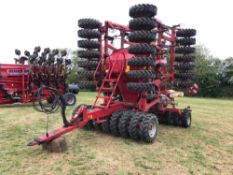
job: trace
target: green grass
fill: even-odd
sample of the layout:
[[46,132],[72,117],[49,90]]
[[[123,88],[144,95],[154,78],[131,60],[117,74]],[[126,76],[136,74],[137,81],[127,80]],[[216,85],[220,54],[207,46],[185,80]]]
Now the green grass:
[[[178,98],[179,107],[191,106],[193,110],[193,115],[192,128],[186,129],[164,125],[160,125],[158,136],[155,143],[150,145],[101,133],[96,131],[88,131],[80,129],[65,135],[69,148],[66,153],[50,153],[43,151],[40,146],[30,147],[26,146],[27,142],[33,138],[45,132],[46,115],[37,112],[29,105],[9,105],[0,107],[0,175],[37,174],[45,175],[46,174],[57,175],[91,174],[108,175],[117,174],[121,175],[146,174],[233,174],[233,100],[194,98]],[[77,100],[78,104],[92,104],[95,93],[81,92],[78,96]],[[51,129],[62,125],[59,114],[53,114],[49,118],[50,123],[49,128]],[[73,107],[67,108],[67,115],[70,116]]]

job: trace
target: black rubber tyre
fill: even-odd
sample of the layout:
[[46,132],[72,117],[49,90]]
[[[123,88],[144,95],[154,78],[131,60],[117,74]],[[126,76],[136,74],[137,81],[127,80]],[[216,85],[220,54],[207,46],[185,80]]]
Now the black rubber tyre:
[[105,122],[100,124],[101,128],[101,130],[105,133],[110,133],[110,123],[109,119],[105,119],[108,121]]
[[96,68],[98,64],[98,62],[96,61],[79,61],[78,64],[79,67],[88,68]]
[[156,75],[154,71],[146,70],[133,70],[126,73],[127,78],[131,78],[142,79],[155,79],[156,77]]
[[98,49],[100,46],[100,42],[99,41],[87,40],[79,40],[78,43],[78,47],[82,48],[91,49]]
[[128,65],[133,66],[154,66],[155,64],[155,60],[151,57],[146,57],[138,58],[140,57],[137,57],[129,59],[128,64]]
[[78,36],[81,38],[94,39],[98,39],[99,38],[101,34],[98,30],[86,29],[80,29],[82,30],[78,30]]
[[89,18],[86,18],[78,20],[78,25],[80,28],[89,29],[96,29],[100,27],[101,26],[101,22],[100,22],[97,20]]
[[181,64],[183,63],[179,64],[175,64],[174,66],[176,70],[182,70],[186,71],[189,70],[193,70],[195,66],[196,65],[192,62],[188,62],[190,63],[185,63]]
[[130,121],[133,116],[133,112],[129,111],[125,111],[127,112],[124,112],[122,116],[119,120],[118,124],[118,128],[120,135],[124,138],[128,138],[129,136],[128,128],[129,126]]
[[72,93],[68,92],[66,93],[65,93],[63,97],[67,105],[70,106],[74,105],[76,102],[76,96]]
[[180,29],[182,30],[178,30],[176,33],[176,36],[181,37],[189,37],[197,35],[196,34],[196,30],[194,29]]
[[172,112],[170,111],[166,111],[165,114],[165,124],[169,125],[173,125],[173,119]]
[[176,79],[187,80],[191,80],[193,77],[193,73],[189,72],[180,73],[179,71],[179,73],[175,73],[174,76]]
[[78,57],[82,58],[86,58],[89,59],[94,58],[99,59],[100,57],[100,53],[98,51],[92,50],[86,50],[88,51],[84,50],[80,50],[79,52],[78,50]]
[[94,89],[92,90],[96,89],[96,83],[91,81],[83,81],[79,83],[79,88],[82,89]]
[[[78,71],[78,76],[81,77],[87,78],[93,80],[94,79],[94,75],[95,71]],[[98,74],[97,75],[98,77]]]
[[94,127],[93,121],[88,121],[86,125],[84,127],[84,129],[90,130],[95,128]]
[[118,136],[119,136],[119,132],[118,125],[119,121],[122,116],[124,111],[120,110],[116,111],[112,114],[110,121],[110,130],[113,135]]
[[196,39],[194,38],[180,38],[182,39],[178,38],[180,39],[176,39],[176,43],[179,45],[187,46],[190,45],[194,45],[196,43]]
[[156,51],[155,47],[151,45],[147,44],[132,44],[134,45],[130,45],[128,49],[128,52],[132,54],[137,54],[135,55],[140,54],[154,54]]
[[151,32],[152,31],[145,31],[141,30],[143,31],[135,31],[130,33],[129,36],[129,41],[134,42],[141,42],[145,43],[143,42],[149,43],[155,40],[156,36],[156,34]]
[[140,122],[140,136],[142,140],[148,143],[153,143],[157,135],[158,131],[158,124],[159,126],[158,120],[156,116],[156,115],[149,113],[147,114],[140,114],[144,116],[143,117],[141,124]]
[[136,112],[134,116],[134,117],[131,118],[129,125],[129,129],[128,129],[130,137],[135,140],[136,140],[140,139],[139,128],[140,128],[140,124],[143,118],[142,118],[140,114],[142,113],[140,112]]
[[129,21],[129,28],[133,30],[151,30],[155,28],[156,27],[156,23],[154,19],[153,18],[145,17],[138,17],[140,18],[136,18]]
[[193,86],[193,82],[191,81],[177,81],[179,82],[175,82],[176,87],[183,89],[188,88]]
[[157,7],[155,5],[149,4],[137,4],[139,5],[135,5],[130,8],[129,12],[129,16],[134,18],[141,17],[154,17],[157,13]]
[[185,56],[176,56],[175,59],[176,62],[193,62],[195,58],[195,56],[187,55]]
[[185,128],[191,127],[192,118],[191,115],[191,111],[187,108],[186,108],[182,111],[181,116],[181,125],[184,129]]
[[179,126],[180,125],[180,121],[178,116],[179,115],[175,113],[173,117],[173,125],[175,126]]
[[102,130],[101,123],[93,123],[93,127],[96,131],[97,130],[101,131]]
[[127,88],[130,90],[140,92],[155,92],[155,85],[152,83],[127,83]]
[[175,53],[184,54],[190,54],[195,52],[195,48],[193,47],[179,47],[175,49]]

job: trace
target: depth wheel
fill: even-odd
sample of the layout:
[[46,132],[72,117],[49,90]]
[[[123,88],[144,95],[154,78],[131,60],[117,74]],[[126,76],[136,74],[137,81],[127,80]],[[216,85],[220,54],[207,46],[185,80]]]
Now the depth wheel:
[[176,62],[193,62],[195,58],[195,56],[187,55],[183,56],[176,56],[175,59]]
[[78,43],[78,47],[88,49],[98,49],[100,46],[100,42],[99,41],[85,40],[79,40]]
[[97,20],[89,18],[86,18],[78,20],[78,25],[80,28],[89,29],[96,29],[100,27],[101,26],[101,22],[100,22]]
[[98,60],[100,57],[100,53],[98,51],[94,50],[82,50],[78,51],[78,56],[81,58],[94,59]]
[[65,93],[64,96],[63,95],[65,101],[68,106],[71,106],[75,104],[76,102],[76,97],[73,93],[69,92],[67,93]]
[[133,66],[154,66],[155,64],[155,60],[151,57],[143,57],[145,58],[141,57],[143,58],[137,57],[129,59],[128,64],[128,65]]
[[176,36],[181,37],[191,37],[196,35],[196,30],[194,29],[180,29],[182,30],[178,30],[176,33]]
[[185,73],[180,72],[179,73],[175,73],[174,76],[176,79],[187,80],[192,80],[193,76],[193,73],[189,72],[183,72]]
[[154,71],[146,70],[134,70],[127,72],[126,76],[129,78],[142,79],[155,79],[156,77],[156,75]]
[[175,53],[182,54],[190,54],[195,52],[195,48],[193,47],[179,47],[175,49]]
[[136,112],[138,113],[135,113],[134,117],[132,117],[131,121],[130,119],[129,128],[129,134],[132,139],[136,140],[140,139],[139,128],[140,128],[140,124],[142,120],[141,114],[143,113],[140,112]]
[[129,37],[129,41],[134,42],[150,43],[151,42],[155,40],[156,36],[156,34],[151,32],[152,31],[145,31],[141,30],[143,31],[135,31],[131,33],[130,33]]
[[[95,71],[88,71],[82,70],[84,71],[78,71],[79,78],[80,77],[86,78],[90,80],[94,80],[94,75]],[[98,73],[97,74],[98,76]]]
[[181,63],[183,64],[179,63],[181,64],[176,64],[174,65],[175,69],[180,70],[193,70],[195,65],[193,62],[188,62],[190,63]]
[[156,52],[156,51],[155,47],[146,43],[147,44],[134,44],[129,46],[128,51],[129,53],[137,55],[138,54],[155,54]]
[[181,116],[181,125],[184,129],[185,128],[191,127],[192,118],[191,115],[191,111],[187,108],[185,108],[182,113]]
[[101,128],[104,133],[110,133],[110,123],[109,119],[105,119],[108,121],[105,122],[100,124]]
[[96,68],[98,64],[98,62],[96,61],[79,61],[78,64],[79,67],[88,68]]
[[157,135],[158,129],[158,122],[157,117],[153,114],[149,114],[149,113],[147,114],[141,114],[143,115],[143,119],[140,125],[140,136],[142,140],[148,143],[153,143]]
[[157,7],[155,5],[149,4],[137,4],[139,5],[135,5],[131,7],[129,11],[129,15],[134,18],[145,16],[143,17],[154,17],[157,13]]
[[85,124],[84,129],[89,130],[95,129],[94,128],[93,121],[88,121],[86,125]]
[[125,111],[120,119],[119,118],[118,128],[120,135],[125,138],[128,138],[129,136],[128,128],[131,117],[132,119],[133,113],[130,111],[126,111],[126,113]]
[[133,19],[129,21],[129,28],[135,30],[151,30],[155,28],[156,27],[156,23],[154,19],[153,18],[145,17],[140,17]]
[[155,92],[155,85],[152,83],[127,83],[127,88],[130,90],[140,92]]
[[196,43],[196,39],[194,38],[183,38],[181,39],[176,39],[176,43],[180,45],[187,46],[192,45]]
[[120,132],[119,134],[118,125],[118,123],[123,114],[124,111],[120,110],[116,111],[112,114],[110,121],[110,130],[113,135],[118,136],[119,136]]
[[79,83],[79,88],[82,89],[94,89],[92,90],[96,89],[96,82],[83,81]]
[[98,30],[86,29],[80,29],[82,30],[78,30],[78,36],[81,38],[94,39],[98,39],[99,38],[101,34]]
[[193,86],[193,82],[191,81],[177,81],[179,82],[175,82],[176,87],[183,89],[188,88]]

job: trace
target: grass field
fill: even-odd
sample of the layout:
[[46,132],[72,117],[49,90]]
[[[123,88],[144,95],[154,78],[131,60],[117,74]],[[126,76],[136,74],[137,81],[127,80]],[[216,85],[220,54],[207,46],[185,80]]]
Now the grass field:
[[[193,112],[193,120],[191,129],[186,129],[163,125],[160,125],[156,142],[150,145],[140,142],[136,142],[131,140],[104,134],[96,131],[88,131],[79,129],[65,136],[69,146],[69,150],[65,153],[50,153],[43,151],[40,146],[30,147],[25,146],[27,142],[38,135],[45,132],[46,120],[46,116],[33,110],[33,108],[29,105],[0,106],[0,175],[27,175],[35,174],[44,175],[48,174],[52,175],[95,174],[101,175],[112,174],[126,175],[139,174],[204,174],[216,174],[233,175],[233,100],[190,98],[178,98],[179,106],[183,107],[187,105],[191,105]],[[78,96],[78,103],[90,103],[93,101],[94,93],[81,92]],[[53,114],[50,118],[50,129],[61,125],[60,114]],[[67,110],[68,116],[72,111],[72,106]]]

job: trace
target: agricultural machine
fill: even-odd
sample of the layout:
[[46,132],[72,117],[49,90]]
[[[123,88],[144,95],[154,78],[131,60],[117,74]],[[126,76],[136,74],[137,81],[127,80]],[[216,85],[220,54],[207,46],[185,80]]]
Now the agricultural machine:
[[[155,139],[158,132],[158,123],[165,123],[182,127],[187,128],[191,126],[191,109],[189,106],[183,109],[177,108],[174,97],[170,89],[180,89],[185,90],[189,93],[197,93],[199,87],[192,80],[194,64],[194,56],[195,48],[190,46],[195,44],[196,29],[181,29],[179,25],[167,26],[155,17],[157,13],[157,6],[149,4],[139,4],[130,8],[129,13],[131,19],[128,26],[121,25],[110,21],[105,21],[103,25],[97,20],[88,18],[79,20],[77,25],[81,28],[78,32],[79,40],[77,46],[83,50],[78,50],[78,56],[83,59],[77,63],[81,69],[78,74],[85,79],[78,85],[83,89],[96,89],[97,93],[96,97],[92,105],[80,105],[75,108],[70,119],[66,118],[63,107],[62,117],[64,125],[63,127],[47,133],[30,142],[29,146],[41,144],[47,144],[64,134],[81,127],[90,128],[97,128],[103,131],[117,136],[119,135],[125,138],[140,139],[151,144]],[[112,44],[116,40],[118,40],[119,48]],[[114,30],[117,34],[111,35]]]
[[[29,51],[25,51],[24,56],[21,56],[21,51],[16,49],[15,52],[18,57],[19,58],[15,58],[15,64],[0,64],[0,104],[24,103],[33,102],[35,107],[39,109],[36,104],[38,100],[37,89],[42,86],[48,86],[56,89],[62,94],[64,94],[64,98],[66,99],[67,103],[71,105],[75,103],[76,99],[74,95],[68,92],[68,88],[66,82],[67,76],[69,73],[71,63],[70,59],[65,58],[67,54],[66,49],[60,52],[56,49],[51,51],[49,48],[45,48],[43,52],[39,55],[41,48],[36,46],[32,55]],[[43,99],[47,99],[49,96],[48,92],[44,92]]]

